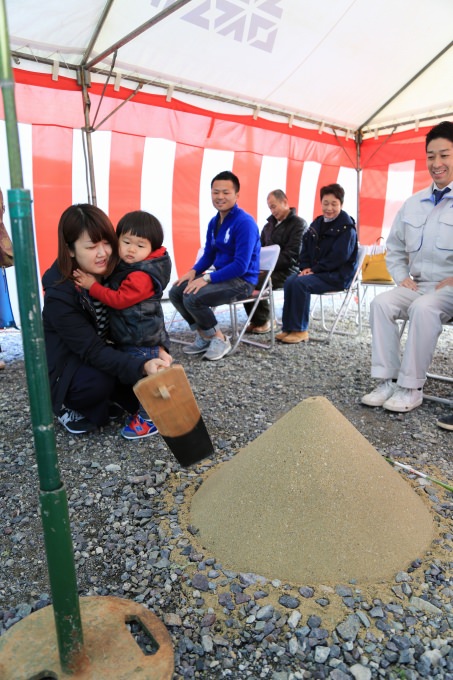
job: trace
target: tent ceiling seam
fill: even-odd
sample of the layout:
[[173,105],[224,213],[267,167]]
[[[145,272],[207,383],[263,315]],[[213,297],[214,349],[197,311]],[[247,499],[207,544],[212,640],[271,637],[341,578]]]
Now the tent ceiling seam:
[[281,81],[278,86],[269,92],[267,96],[269,97],[275,92],[280,89],[282,85],[290,80],[297,71],[314,53],[318,51],[319,47],[326,41],[327,37],[331,35],[339,24],[349,12],[351,8],[356,2],[356,0],[352,0],[352,1],[335,23],[328,31],[324,33],[322,37],[310,51],[305,55],[304,59],[297,63],[297,64],[284,80]]

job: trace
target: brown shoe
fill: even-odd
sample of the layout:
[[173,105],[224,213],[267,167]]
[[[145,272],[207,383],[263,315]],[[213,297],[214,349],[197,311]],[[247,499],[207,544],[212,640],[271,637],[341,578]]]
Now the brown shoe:
[[289,344],[294,344],[302,342],[307,342],[309,338],[308,331],[302,331],[298,332],[291,332],[286,335],[286,337],[282,338],[282,342]]
[[287,332],[283,332],[283,331],[275,335],[275,338],[280,341],[283,341],[289,333]]
[[0,370],[1,370],[5,369],[6,365],[4,361],[2,360],[0,360]]
[[245,333],[254,333],[257,326],[255,324],[251,323],[249,323],[245,331]]
[[255,326],[254,330],[252,332],[256,334],[262,334],[269,333],[271,330],[271,325],[269,320],[262,325],[258,326]]

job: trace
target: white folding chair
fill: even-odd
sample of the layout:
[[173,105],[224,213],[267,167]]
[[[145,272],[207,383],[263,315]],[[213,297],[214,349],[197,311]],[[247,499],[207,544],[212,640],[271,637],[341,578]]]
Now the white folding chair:
[[[358,245],[358,263],[356,271],[349,287],[343,290],[337,291],[329,291],[319,294],[312,308],[311,313],[312,318],[321,321],[321,325],[324,331],[328,332],[327,342],[329,342],[335,332],[341,335],[359,335],[362,330],[362,323],[359,284],[360,271],[366,254],[366,246]],[[355,332],[338,330],[337,326],[345,317],[354,294],[356,294],[358,299],[358,308],[356,324],[357,327]],[[327,325],[323,299],[327,296],[331,298],[334,313],[334,317],[330,326]],[[334,305],[335,298],[340,296],[343,299],[337,312]],[[316,317],[314,314],[318,304],[320,308],[320,317]]]
[[[173,310],[169,319],[166,323],[166,329],[168,334],[170,334],[171,329],[173,325],[177,320],[178,315],[181,320],[183,319],[179,314],[177,309],[173,307]],[[195,264],[201,258],[204,252],[204,248],[200,247],[197,252],[195,260]],[[175,342],[179,344],[189,344],[190,341],[184,340],[177,338],[172,337],[172,342]]]
[[[232,334],[232,347],[229,353],[231,356],[237,349],[240,342],[242,342],[266,349],[272,349],[275,344],[275,311],[271,276],[277,263],[280,251],[280,245],[262,246],[260,253],[260,271],[265,271],[266,275],[261,288],[254,290],[250,298],[233,301],[229,305],[230,311]],[[252,318],[259,303],[264,300],[268,300],[270,308],[270,343],[263,343],[245,336],[246,329]],[[239,330],[237,308],[245,303],[253,303],[251,310],[245,322],[240,331]]]
[[[365,282],[360,279],[358,288],[360,293],[359,298],[362,310],[362,321],[368,317],[370,304],[371,300],[379,294],[394,287],[394,283],[387,282],[369,281]],[[371,289],[372,293],[372,297],[369,301],[368,293]]]

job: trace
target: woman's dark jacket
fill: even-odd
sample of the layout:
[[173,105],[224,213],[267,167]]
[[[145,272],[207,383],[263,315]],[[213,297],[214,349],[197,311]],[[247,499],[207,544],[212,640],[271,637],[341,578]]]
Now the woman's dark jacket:
[[309,268],[324,281],[331,283],[334,288],[340,290],[349,286],[357,269],[358,249],[357,234],[354,221],[343,209],[337,218],[330,222],[325,222],[323,216],[317,217],[304,234],[300,259],[300,270]]
[[297,215],[295,208],[290,208],[290,213],[281,223],[277,225],[277,219],[272,215],[268,216],[267,224],[263,227],[260,238],[262,246],[268,246],[276,244],[280,246],[280,251],[275,270],[289,273],[298,271],[298,264],[302,240],[302,236],[308,227],[307,222]]
[[86,291],[76,286],[73,281],[67,280],[61,283],[62,277],[56,262],[45,272],[42,280],[44,292],[43,324],[53,411],[58,416],[72,379],[78,368],[83,364],[94,367],[110,375],[117,377],[121,383],[132,385],[144,376],[143,367],[146,360],[133,357],[107,344],[98,336],[96,317],[92,303]]
[[162,294],[170,279],[172,263],[167,251],[162,257],[147,259],[137,263],[129,264],[120,261],[115,270],[108,280],[108,287],[117,291],[123,280],[132,273],[138,271],[144,272],[149,275],[153,282],[154,290],[154,296],[127,308],[119,309],[109,308],[111,337],[117,346],[161,346],[168,350],[169,346],[169,339],[165,327],[164,316],[161,303]]

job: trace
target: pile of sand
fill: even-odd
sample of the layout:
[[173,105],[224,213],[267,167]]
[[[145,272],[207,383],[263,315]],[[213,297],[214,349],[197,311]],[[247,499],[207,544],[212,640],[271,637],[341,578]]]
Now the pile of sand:
[[235,571],[248,572],[301,584],[340,583],[355,579],[362,582],[375,582],[391,578],[427,550],[434,537],[434,524],[428,508],[412,488],[328,400],[321,396],[304,400],[229,461],[220,465],[205,480],[192,499],[191,522],[200,532],[198,538],[203,547],[227,568]]

